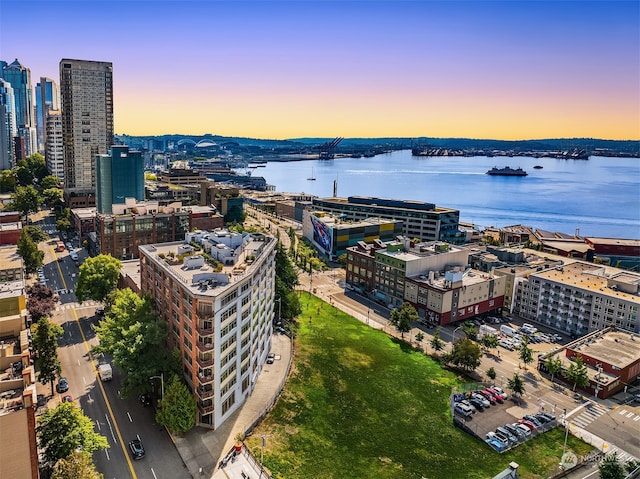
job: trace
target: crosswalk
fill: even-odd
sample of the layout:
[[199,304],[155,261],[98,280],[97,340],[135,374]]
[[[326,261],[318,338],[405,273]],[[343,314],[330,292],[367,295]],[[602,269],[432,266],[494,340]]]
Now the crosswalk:
[[598,404],[590,403],[585,407],[580,414],[575,417],[570,419],[570,423],[572,423],[584,428],[594,421],[599,417],[608,412],[607,408]]
[[640,414],[637,414],[632,411],[623,408],[623,409],[617,411],[620,416],[624,416],[625,418],[630,419],[634,422],[638,423],[639,427],[640,425]]
[[616,446],[615,445],[608,449],[607,451],[607,455],[616,454],[618,459],[621,463],[625,463],[631,461],[638,461],[638,458],[620,449]]
[[102,304],[98,302],[93,300],[87,300],[82,303],[74,302],[61,304],[56,307],[55,311],[63,311],[73,309],[79,309],[92,307],[96,307]]

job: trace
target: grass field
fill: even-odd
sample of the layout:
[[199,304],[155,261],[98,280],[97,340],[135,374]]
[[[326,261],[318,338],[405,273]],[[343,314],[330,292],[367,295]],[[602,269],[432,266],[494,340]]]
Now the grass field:
[[[514,460],[520,465],[520,478],[544,478],[557,470],[564,440],[564,430],[556,429],[507,453],[499,454],[482,442],[453,426],[449,409],[449,393],[460,380],[431,358],[409,346],[363,324],[316,298],[303,296],[299,328],[295,341],[295,357],[291,377],[277,405],[246,442],[256,456],[260,457],[260,435],[267,435],[263,461],[275,478],[297,479],[340,478],[405,478],[454,479],[491,478]],[[580,456],[592,448],[569,435],[568,448]]]

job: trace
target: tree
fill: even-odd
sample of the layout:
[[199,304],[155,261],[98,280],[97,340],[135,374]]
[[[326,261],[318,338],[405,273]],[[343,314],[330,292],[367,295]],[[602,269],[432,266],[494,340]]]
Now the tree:
[[47,175],[40,181],[39,186],[42,192],[48,189],[55,188],[57,189],[60,188],[60,179],[55,176],[51,175]]
[[574,393],[577,386],[583,387],[588,385],[590,381],[589,382],[587,367],[584,363],[581,355],[578,354],[568,367],[565,376],[567,380],[574,383],[573,389]]
[[422,348],[421,344],[424,339],[424,334],[420,331],[415,335],[415,339],[421,350]]
[[522,379],[519,374],[515,373],[512,378],[508,379],[507,388],[511,390],[514,395],[519,399],[525,392],[525,385]]
[[497,335],[493,334],[486,334],[482,336],[481,342],[482,346],[487,349],[493,349],[498,347],[499,343],[499,341]]
[[39,267],[43,264],[44,252],[39,250],[37,245],[30,236],[28,231],[23,230],[17,244],[17,250],[19,255],[22,256],[26,273],[29,274],[35,273]]
[[449,356],[448,361],[467,370],[475,370],[481,363],[482,352],[478,344],[467,338],[462,338],[454,343],[452,352]]
[[599,473],[600,479],[624,479],[626,476],[625,470],[623,466],[620,462],[616,453],[606,455],[599,465]]
[[195,424],[197,411],[195,399],[186,386],[177,375],[172,375],[165,391],[165,396],[159,403],[159,408],[156,415],[156,422],[165,426],[172,433],[182,434],[190,430]]
[[551,377],[552,384],[553,383],[554,377],[558,375],[562,370],[562,363],[559,357],[553,356],[549,356],[545,362],[545,366]]
[[38,426],[40,445],[44,452],[44,458],[51,465],[56,464],[58,460],[69,457],[77,449],[91,455],[94,451],[104,449],[109,447],[107,439],[94,431],[93,421],[83,414],[82,410],[73,403],[61,402],[53,409],[46,410],[38,420]]
[[497,375],[497,373],[493,367],[490,367],[486,372],[487,376],[493,381],[494,381]]
[[[291,320],[299,315],[302,311],[298,297],[295,293],[294,288],[299,282],[297,273],[293,265],[282,244],[279,242],[276,248],[275,264],[276,268],[275,299],[274,306],[280,309],[275,311],[276,315],[279,311],[283,319]],[[279,299],[280,304],[275,306]]]
[[23,186],[32,185],[34,182],[34,177],[30,170],[26,166],[22,165],[18,165],[13,169],[16,180],[18,186]]
[[32,325],[32,335],[33,347],[35,351],[36,361],[39,368],[38,379],[43,385],[50,381],[51,387],[51,394],[53,397],[53,383],[59,375],[61,371],[61,366],[58,357],[58,339],[63,335],[63,331],[62,327],[49,321],[46,317],[42,317],[37,323]]
[[141,393],[149,390],[149,377],[176,369],[173,353],[164,347],[167,336],[167,328],[165,323],[157,320],[152,299],[146,296],[140,297],[130,289],[116,290],[109,299],[109,306],[104,317],[95,328],[100,344],[94,348],[95,352],[113,355],[113,363],[127,374],[123,382],[122,394],[125,398],[133,393]]
[[80,265],[75,294],[80,303],[88,299],[99,301],[104,301],[107,297],[116,287],[119,276],[121,266],[121,262],[117,259],[110,256],[102,254],[86,260]]
[[34,179],[36,183],[40,183],[49,173],[46,167],[46,164],[44,156],[38,153],[35,153],[17,162],[17,166],[26,168],[32,176],[32,182]]
[[0,171],[0,193],[4,193],[13,192],[16,186],[16,180],[14,171],[9,169]]
[[525,371],[528,364],[533,363],[533,352],[528,346],[528,337],[524,336],[519,349],[519,356],[520,360],[524,362],[525,366]]
[[467,338],[473,341],[477,339],[478,334],[478,330],[472,321],[465,321],[462,328],[463,333],[465,334]]
[[51,312],[55,309],[58,298],[53,289],[39,283],[36,283],[26,288],[27,298],[26,306],[28,311],[32,318],[33,322],[37,323],[41,318],[49,316]]
[[68,457],[59,459],[56,463],[53,469],[53,473],[50,479],[104,479],[103,475],[97,471],[93,462],[90,454],[84,451],[73,451]]
[[431,347],[437,352],[441,351],[444,347],[444,342],[441,340],[440,335],[440,328],[438,327],[435,331],[432,337],[431,342]]
[[404,338],[404,334],[410,331],[413,323],[418,320],[419,316],[415,308],[409,302],[404,302],[399,309],[393,309],[391,312],[389,322],[401,333],[401,337]]
[[23,227],[23,232],[27,232],[31,238],[35,243],[39,243],[45,241],[49,239],[49,237],[40,226],[30,225]]
[[63,190],[59,188],[50,188],[42,190],[42,198],[44,202],[50,207],[52,207],[62,201],[63,195]]
[[30,184],[26,186],[18,186],[13,194],[11,199],[13,207],[25,217],[32,213],[38,212],[41,201],[40,195],[33,185]]

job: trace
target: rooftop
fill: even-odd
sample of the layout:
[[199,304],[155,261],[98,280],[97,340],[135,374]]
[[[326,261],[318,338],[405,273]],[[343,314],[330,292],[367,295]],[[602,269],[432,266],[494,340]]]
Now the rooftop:
[[613,238],[591,237],[586,237],[585,240],[588,240],[595,244],[604,245],[632,246],[636,247],[640,247],[640,239],[625,239]]
[[0,270],[7,270],[11,269],[22,268],[22,258],[17,252],[17,246],[13,245],[9,245],[0,247]]
[[640,335],[620,330],[614,330],[612,331],[605,331],[595,335],[591,334],[567,345],[567,349],[575,351],[595,359],[622,369],[632,364],[640,359]]
[[23,295],[25,294],[24,287],[24,281],[20,280],[10,281],[0,283],[0,299],[8,298]]

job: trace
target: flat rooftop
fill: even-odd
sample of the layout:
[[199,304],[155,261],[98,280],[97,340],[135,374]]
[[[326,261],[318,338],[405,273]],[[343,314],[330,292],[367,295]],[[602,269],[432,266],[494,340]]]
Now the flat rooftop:
[[[470,270],[462,278],[462,286],[469,286],[485,282],[496,277],[491,274],[476,270]],[[451,289],[451,287],[446,287],[445,285],[446,279],[444,274],[440,274],[439,277],[429,280],[428,275],[421,274],[416,276],[412,276],[411,279],[419,283],[425,284],[445,290]]]
[[[186,256],[194,259],[194,266],[188,266],[183,260],[178,260],[178,248],[189,245],[185,242],[179,242],[145,245],[139,247],[147,256],[154,257],[164,269],[184,283],[193,295],[216,295],[223,290],[230,284],[242,280],[253,267],[254,259],[258,259],[261,255],[265,253],[266,247],[276,241],[273,237],[257,233],[247,234],[240,252],[237,256],[233,265],[224,265],[221,270],[217,270],[206,261],[200,261],[194,257],[204,258],[195,250]],[[171,253],[176,259],[171,261]]]
[[0,270],[5,270],[9,269],[22,268],[22,258],[17,252],[17,246],[13,245],[0,247]]
[[567,348],[593,358],[622,369],[632,364],[640,359],[640,335],[624,331],[616,330],[603,333],[595,336],[589,335],[589,340],[583,342],[577,341],[568,345]]
[[[640,305],[640,296],[609,288],[608,285],[609,274],[605,268],[600,265],[590,264],[592,263],[574,262],[576,263],[566,264],[560,267],[532,273],[532,276],[542,278],[571,286],[576,286],[599,294],[617,297]],[[634,278],[637,276],[627,273],[626,274]],[[615,274],[614,279],[620,278]],[[615,270],[619,273],[622,270]]]
[[11,281],[0,283],[0,299],[8,298],[23,295],[25,294],[24,287],[24,281],[20,280],[14,280],[16,281]]
[[640,247],[640,239],[624,239],[614,238],[592,237],[586,237],[585,240],[588,240],[597,245],[610,245],[625,246]]

